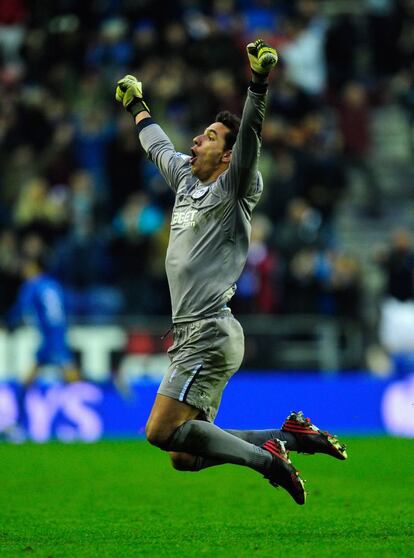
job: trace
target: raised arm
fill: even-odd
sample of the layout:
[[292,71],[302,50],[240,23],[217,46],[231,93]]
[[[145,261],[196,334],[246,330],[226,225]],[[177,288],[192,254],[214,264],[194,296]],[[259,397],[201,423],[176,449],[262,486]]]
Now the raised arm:
[[223,183],[226,188],[233,193],[241,197],[245,196],[252,187],[253,189],[257,179],[257,166],[261,145],[261,134],[262,124],[265,112],[265,103],[266,93],[255,92],[254,83],[249,87],[236,142],[232,151],[232,156],[228,171],[223,177]]
[[142,85],[134,76],[127,75],[118,82],[116,90],[116,100],[122,103],[124,107],[133,117],[138,130],[140,142],[148,157],[158,168],[166,181],[173,190],[177,191],[179,185],[186,175],[191,173],[188,161],[189,157],[176,152],[172,143],[161,127],[152,120],[149,108],[143,98]]
[[249,87],[237,138],[232,152],[232,156],[229,168],[223,179],[223,185],[240,197],[247,195],[250,189],[255,189],[258,180],[257,171],[257,166],[261,145],[261,132],[265,111],[266,98],[268,83],[268,76],[271,69],[276,65],[278,58],[276,50],[257,39],[256,43],[247,44],[247,52],[252,71],[252,79]]

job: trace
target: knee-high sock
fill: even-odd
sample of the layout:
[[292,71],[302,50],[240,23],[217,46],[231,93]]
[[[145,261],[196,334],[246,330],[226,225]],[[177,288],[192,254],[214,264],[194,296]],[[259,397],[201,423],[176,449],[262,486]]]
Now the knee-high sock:
[[289,450],[297,451],[298,447],[296,439],[292,433],[283,431],[279,429],[259,430],[239,430],[225,429],[225,431],[250,443],[260,446],[270,439],[272,438],[276,438],[286,443],[286,449]]
[[[267,473],[272,462],[272,457],[270,453],[260,447],[250,443],[223,430],[213,424],[204,421],[196,420],[190,420],[179,427],[174,433],[165,449],[169,451],[188,453],[205,459],[214,461],[216,465],[220,464],[229,463],[246,466],[251,468],[263,474]],[[196,464],[197,471],[199,469],[198,464]]]
[[[236,430],[226,429],[225,431],[235,436],[252,444],[259,446],[263,445],[267,441],[272,438],[277,438],[286,443],[286,449],[289,450],[297,451],[298,447],[295,436],[291,433],[285,432],[279,429],[261,430]],[[199,471],[203,469],[215,466],[222,465],[223,461],[206,457],[198,456],[194,464],[193,471]]]

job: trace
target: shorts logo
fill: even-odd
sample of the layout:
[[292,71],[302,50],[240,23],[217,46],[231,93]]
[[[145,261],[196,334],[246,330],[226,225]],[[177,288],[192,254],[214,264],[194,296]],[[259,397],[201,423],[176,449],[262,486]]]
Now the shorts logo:
[[171,226],[178,225],[184,228],[189,228],[194,227],[196,223],[195,221],[195,217],[198,211],[190,209],[175,209],[172,216]]

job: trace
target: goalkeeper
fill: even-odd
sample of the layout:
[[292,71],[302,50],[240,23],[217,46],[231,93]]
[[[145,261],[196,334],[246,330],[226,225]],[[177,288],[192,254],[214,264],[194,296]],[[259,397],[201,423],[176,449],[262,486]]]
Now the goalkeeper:
[[328,453],[340,459],[346,458],[345,449],[336,438],[320,431],[300,413],[291,413],[280,430],[254,431],[224,431],[213,424],[225,385],[243,362],[244,338],[242,328],[227,306],[235,291],[237,281],[245,264],[249,244],[251,216],[263,189],[262,178],[257,168],[269,73],[277,63],[277,52],[261,40],[246,46],[252,74],[241,122],[235,115],[225,111],[219,113],[214,121],[194,138],[190,156],[177,153],[163,130],[152,120],[149,108],[143,97],[141,84],[132,76],[126,76],[117,83],[116,98],[134,118],[141,144],[151,161],[156,165],[175,194],[169,244],[166,257],[166,270],[171,294],[174,344],[169,350],[170,366],[160,386],[146,428],[149,442],[170,453],[175,469],[194,471],[226,463],[247,466],[259,472],[273,485],[285,488],[298,504],[304,504],[306,495],[303,482],[290,460],[287,450]]

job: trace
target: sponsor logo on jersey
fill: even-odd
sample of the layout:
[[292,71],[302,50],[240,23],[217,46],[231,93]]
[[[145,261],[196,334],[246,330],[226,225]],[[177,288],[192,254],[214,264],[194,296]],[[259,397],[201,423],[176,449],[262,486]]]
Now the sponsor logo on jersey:
[[187,208],[181,209],[175,209],[172,216],[171,226],[179,225],[183,228],[187,228],[194,227],[196,223],[195,219],[196,213],[197,215],[198,210],[191,209]]

